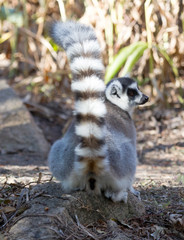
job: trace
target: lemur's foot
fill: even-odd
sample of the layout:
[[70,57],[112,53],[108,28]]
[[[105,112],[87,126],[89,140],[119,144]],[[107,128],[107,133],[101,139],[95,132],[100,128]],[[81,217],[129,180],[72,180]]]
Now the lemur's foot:
[[105,195],[108,199],[109,197],[113,202],[117,202],[124,201],[122,202],[127,203],[128,197],[128,192],[127,192],[123,190],[122,191],[116,192],[105,191]]
[[140,193],[140,192],[136,190],[132,187],[130,188],[130,192],[134,194],[139,200],[141,200]]

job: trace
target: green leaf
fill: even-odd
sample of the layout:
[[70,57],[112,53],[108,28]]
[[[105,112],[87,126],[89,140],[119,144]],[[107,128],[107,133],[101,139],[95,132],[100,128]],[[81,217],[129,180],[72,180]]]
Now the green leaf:
[[14,25],[18,27],[22,27],[24,23],[23,13],[21,11],[17,11],[13,9],[7,8],[3,6],[0,9],[0,19],[2,20],[6,20],[14,24]]
[[8,33],[3,33],[1,37],[0,38],[0,44],[4,42],[10,38],[12,37],[13,33],[11,32],[6,32]]
[[178,99],[181,104],[184,105],[184,98],[180,95],[178,95]]
[[0,8],[0,20],[6,20],[8,15],[12,14],[16,11],[14,9],[10,9],[3,6]]
[[130,45],[121,49],[116,56],[115,56],[113,61],[112,64],[109,65],[106,71],[105,78],[105,83],[107,83],[118,73],[121,68],[125,63],[127,59],[130,55],[131,54],[140,46],[144,45],[146,43],[139,41],[141,42],[137,42]]
[[16,12],[7,16],[7,20],[12,23],[16,26],[18,27],[22,27],[24,25],[23,14],[20,12]]
[[55,52],[56,52],[62,48],[60,47],[49,37],[48,40],[51,45],[53,48]]
[[174,65],[173,61],[172,60],[169,56],[165,50],[166,49],[160,48],[157,44],[156,47],[163,56],[167,61],[171,67],[176,78],[177,76],[178,78],[178,70]]
[[143,42],[142,43],[139,47],[138,45],[137,47],[128,58],[126,62],[121,75],[124,76],[128,73],[130,73],[132,69],[137,62],[143,54],[146,49],[148,48],[148,44]]
[[177,181],[182,183],[183,185],[184,183],[184,175],[183,174],[179,174],[177,178]]

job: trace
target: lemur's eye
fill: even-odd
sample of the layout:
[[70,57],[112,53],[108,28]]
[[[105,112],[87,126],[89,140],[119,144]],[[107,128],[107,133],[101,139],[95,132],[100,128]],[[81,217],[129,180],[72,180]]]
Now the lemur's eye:
[[127,96],[133,97],[137,95],[138,95],[138,94],[137,90],[133,89],[128,89],[127,94],[129,95]]

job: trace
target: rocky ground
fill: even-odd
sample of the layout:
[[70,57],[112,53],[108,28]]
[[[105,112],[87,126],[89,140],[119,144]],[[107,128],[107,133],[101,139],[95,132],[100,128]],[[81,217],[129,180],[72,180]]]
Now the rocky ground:
[[[32,151],[26,151],[21,150],[10,152],[1,152],[0,157],[0,188],[0,202],[1,206],[0,213],[0,222],[1,230],[0,239],[8,239],[9,234],[15,234],[17,227],[22,224],[17,225],[24,213],[30,214],[29,210],[35,203],[35,195],[42,203],[42,208],[43,212],[39,212],[41,214],[50,214],[52,219],[58,227],[51,229],[56,239],[156,239],[162,239],[175,240],[184,239],[184,111],[180,108],[164,109],[152,107],[138,109],[135,114],[135,120],[137,131],[137,144],[139,160],[135,184],[135,188],[141,192],[142,203],[145,207],[146,211],[139,216],[131,216],[120,221],[115,217],[110,217],[110,219],[102,218],[90,223],[78,222],[77,218],[70,220],[69,228],[65,226],[62,219],[56,219],[55,212],[49,213],[49,208],[47,202],[50,197],[51,193],[44,190],[39,186],[46,186],[54,181],[48,169],[46,159],[42,157],[44,155],[37,154]],[[55,117],[49,118],[42,114],[38,111],[32,111],[34,119],[38,126],[43,132],[45,139],[51,144],[61,135],[67,123],[67,119],[71,117],[71,111],[67,111],[64,118]],[[38,212],[31,215],[30,217],[34,223],[33,218],[39,217]],[[47,108],[53,110],[50,104]],[[35,110],[34,106],[27,108]],[[59,209],[66,214],[65,209]],[[75,229],[76,234],[72,234],[73,229]],[[37,193],[33,193],[36,187]],[[5,140],[3,136],[0,141]],[[56,113],[60,112],[59,108]],[[50,224],[48,219],[47,225]],[[122,234],[120,238],[118,234]],[[48,237],[44,239],[52,239]],[[37,239],[35,237],[29,239]]]

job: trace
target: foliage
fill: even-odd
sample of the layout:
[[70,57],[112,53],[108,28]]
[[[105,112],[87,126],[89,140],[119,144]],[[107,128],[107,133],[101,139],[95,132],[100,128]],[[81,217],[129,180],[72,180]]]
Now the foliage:
[[[170,102],[175,101],[175,97],[171,96],[171,92],[166,91],[168,84],[172,83],[175,85],[179,103],[183,103],[183,85],[184,73],[183,69],[184,61],[184,47],[183,43],[184,39],[184,23],[183,4],[182,0],[162,1],[141,0],[137,1],[121,0],[116,1],[112,0],[105,1],[99,0],[71,1],[67,0],[63,1],[49,0],[31,0],[27,1],[23,0],[0,1],[0,17],[1,25],[0,48],[1,52],[0,59],[6,60],[10,60],[10,64],[4,74],[8,71],[9,76],[14,77],[18,75],[29,76],[35,74],[40,77],[39,81],[34,82],[36,86],[43,90],[43,85],[47,85],[47,96],[52,93],[54,87],[58,87],[58,78],[61,85],[64,78],[70,79],[67,60],[64,52],[60,51],[57,54],[58,49],[48,36],[45,30],[48,23],[54,20],[63,19],[73,19],[78,20],[86,24],[92,24],[96,30],[98,38],[102,47],[103,57],[105,65],[108,66],[105,79],[107,83],[113,76],[123,76],[129,72],[142,84],[150,78],[149,85],[152,89],[152,94],[163,100]],[[33,79],[28,84],[32,84]]]
[[123,76],[124,76],[132,71],[132,67],[133,68],[135,64],[143,54],[146,49],[148,48],[148,44],[144,42],[136,42],[126,47],[122,48],[114,58],[114,59],[111,65],[109,65],[107,69],[105,79],[107,84],[116,74],[117,74],[124,64],[126,64],[125,65],[121,74]]
[[[110,81],[117,73],[125,62],[125,65],[121,74],[123,76],[124,76],[132,71],[132,69],[136,63],[143,54],[145,50],[149,49],[150,53],[150,58],[153,58],[152,54],[152,50],[153,52],[155,48],[157,49],[167,61],[171,67],[176,78],[177,76],[178,78],[178,71],[176,67],[174,65],[172,60],[166,52],[164,48],[158,46],[160,45],[152,42],[152,35],[150,27],[150,21],[151,15],[149,9],[151,0],[147,0],[144,5],[145,7],[146,30],[147,32],[147,42],[137,42],[132,44],[127,47],[122,48],[118,53],[113,62],[109,67],[107,70],[106,75],[106,82]],[[150,72],[154,71],[152,70],[154,69],[149,69]]]

